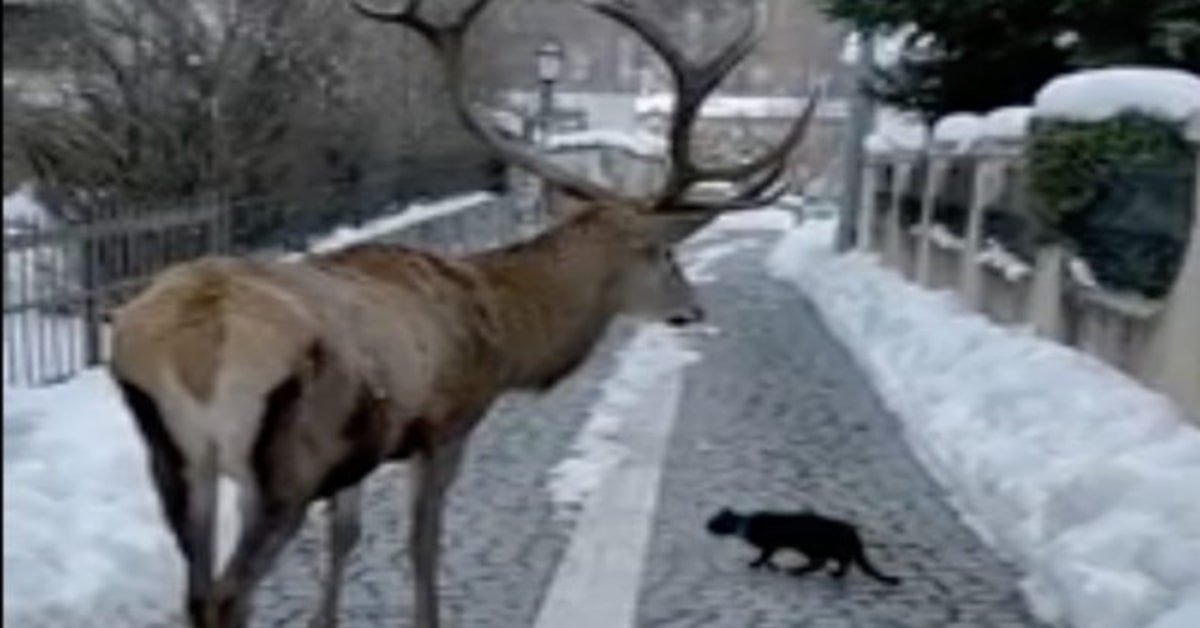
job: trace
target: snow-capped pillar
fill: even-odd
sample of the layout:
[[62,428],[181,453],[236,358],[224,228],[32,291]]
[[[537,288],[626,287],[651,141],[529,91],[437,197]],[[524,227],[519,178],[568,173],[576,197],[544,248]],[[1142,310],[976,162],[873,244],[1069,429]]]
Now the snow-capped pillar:
[[868,154],[864,167],[861,190],[862,197],[860,203],[856,239],[858,248],[864,252],[871,252],[874,244],[874,228],[876,217],[876,198],[879,181],[878,172],[884,165],[880,155],[874,154]]
[[917,248],[914,278],[920,284],[929,286],[931,281],[932,245],[930,234],[932,228],[934,212],[938,198],[943,191],[951,163],[951,153],[935,149],[929,152],[929,163],[926,173],[925,184],[922,195],[922,203],[918,231]]
[[1200,422],[1200,114],[1193,115],[1188,126],[1188,136],[1196,151],[1193,212],[1191,232],[1182,266],[1173,288],[1160,315],[1145,368],[1145,376],[1148,383],[1172,398],[1186,409],[1194,421]]
[[996,201],[1003,187],[1003,175],[1006,158],[989,146],[978,152],[975,157],[971,200],[963,253],[960,262],[960,276],[959,290],[961,298],[969,308],[978,309],[981,298],[981,267],[978,261],[978,256],[982,248],[983,222],[985,209]]
[[901,217],[903,201],[913,182],[915,167],[920,155],[914,152],[905,151],[894,156],[892,184],[886,225],[883,258],[886,264],[901,273],[905,272],[908,258]]

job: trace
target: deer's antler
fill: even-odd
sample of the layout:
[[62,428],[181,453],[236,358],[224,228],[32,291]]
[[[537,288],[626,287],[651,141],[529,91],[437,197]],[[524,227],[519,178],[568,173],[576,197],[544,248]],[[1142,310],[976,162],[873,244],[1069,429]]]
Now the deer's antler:
[[[819,99],[819,92],[811,98],[781,141],[769,150],[745,163],[727,167],[707,167],[697,164],[692,154],[692,134],[705,100],[753,50],[761,34],[761,25],[757,19],[750,20],[739,35],[705,62],[696,62],[688,58],[672,43],[667,32],[623,0],[593,2],[591,8],[631,30],[662,58],[667,67],[677,94],[671,113],[668,133],[670,168],[667,180],[653,206],[657,211],[716,211],[761,206],[774,201],[787,190],[786,178],[790,156],[795,146],[803,140]],[[741,183],[741,188],[729,198],[715,201],[688,200],[686,196],[694,187],[705,182],[722,182]]]
[[[701,166],[692,156],[692,135],[705,100],[755,47],[761,27],[757,19],[751,20],[739,35],[706,62],[691,61],[671,42],[667,32],[623,0],[607,2],[590,2],[589,7],[634,32],[665,61],[677,93],[670,117],[668,137],[670,168],[661,192],[647,205],[651,210],[661,212],[708,212],[757,207],[771,203],[789,189],[786,179],[791,152],[804,137],[820,97],[812,97],[779,144],[746,163],[723,167]],[[385,11],[365,6],[358,0],[351,0],[352,6],[361,14],[377,21],[404,26],[421,36],[436,50],[446,69],[455,107],[466,127],[502,158],[547,180],[550,184],[579,197],[624,204],[632,201],[560,166],[527,147],[506,138],[482,120],[465,84],[464,44],[470,28],[494,0],[474,0],[454,22],[438,25],[421,16],[423,0],[409,0],[403,9]],[[721,199],[687,198],[700,183],[735,183],[735,192]]]
[[351,0],[352,7],[361,15],[380,22],[398,25],[409,29],[419,35],[435,49],[447,72],[450,92],[457,112],[465,126],[499,156],[506,161],[531,172],[564,191],[576,196],[605,202],[626,203],[628,199],[562,167],[527,147],[504,137],[481,119],[479,109],[472,101],[465,79],[466,69],[463,57],[463,51],[469,30],[494,0],[475,0],[454,20],[446,24],[436,24],[421,16],[423,0],[410,0],[403,9],[382,10],[366,6],[359,0]]

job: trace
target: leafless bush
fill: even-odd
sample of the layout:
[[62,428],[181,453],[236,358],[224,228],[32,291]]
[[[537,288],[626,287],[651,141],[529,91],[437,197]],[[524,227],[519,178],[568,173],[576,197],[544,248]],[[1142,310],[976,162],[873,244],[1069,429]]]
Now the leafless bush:
[[[64,220],[87,220],[102,199],[125,203],[148,203],[214,193],[240,206],[320,200],[331,208],[343,205],[313,194],[314,187],[360,197],[365,180],[385,198],[392,192],[380,183],[380,172],[397,172],[405,165],[471,157],[480,162],[480,149],[464,140],[442,102],[442,89],[428,65],[405,51],[410,42],[380,40],[380,33],[367,33],[343,3],[317,0],[98,0],[80,19],[69,51],[64,106],[38,108],[16,129],[18,146]],[[254,221],[249,219],[236,236],[253,239]]]

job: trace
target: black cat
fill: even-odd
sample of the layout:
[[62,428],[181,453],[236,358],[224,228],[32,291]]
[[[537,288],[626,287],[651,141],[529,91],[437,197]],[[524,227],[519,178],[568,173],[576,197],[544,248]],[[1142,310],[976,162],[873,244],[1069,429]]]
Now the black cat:
[[743,539],[760,550],[760,555],[749,565],[753,568],[776,568],[771,557],[779,550],[790,549],[806,555],[808,564],[791,569],[789,573],[799,576],[819,570],[832,560],[837,564],[832,576],[838,578],[844,577],[852,563],[858,566],[864,573],[885,584],[898,585],[901,579],[880,573],[867,559],[861,539],[855,527],[849,523],[821,516],[811,512],[790,513],[770,512],[738,513],[729,509],[723,509],[709,520],[707,527],[712,534],[720,536],[734,535]]

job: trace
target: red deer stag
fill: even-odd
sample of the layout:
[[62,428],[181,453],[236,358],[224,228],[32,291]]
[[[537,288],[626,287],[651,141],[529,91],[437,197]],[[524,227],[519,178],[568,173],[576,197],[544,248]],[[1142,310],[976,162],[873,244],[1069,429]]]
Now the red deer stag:
[[[359,493],[362,479],[388,461],[409,461],[414,472],[410,538],[416,627],[438,627],[437,580],[443,501],[458,469],[466,439],[499,394],[512,390],[545,390],[581,365],[616,314],[643,315],[682,325],[702,315],[692,291],[670,253],[670,246],[724,210],[760,206],[777,197],[792,147],[802,138],[817,101],[812,99],[779,145],[748,163],[727,168],[698,165],[690,154],[690,135],[705,99],[752,49],[753,26],[709,61],[699,64],[683,56],[658,27],[624,3],[598,4],[593,9],[635,32],[665,60],[678,90],[669,131],[670,169],[661,193],[651,200],[631,200],[567,171],[489,128],[471,103],[464,82],[463,46],[471,26],[493,0],[476,0],[450,25],[436,25],[420,17],[420,1],[394,13],[356,6],[361,14],[420,34],[444,61],[455,105],[465,124],[502,158],[549,181],[566,218],[528,242],[458,258],[373,243],[294,262],[209,258],[169,268],[115,314],[111,370],[148,446],[150,470],[167,520],[187,565],[186,612],[195,628],[240,628],[248,624],[253,590],[297,531],[313,501],[329,500],[329,564],[314,626],[335,626],[343,567],[359,535]],[[223,474],[241,488],[242,527],[228,565],[214,578],[215,482]],[[727,197],[698,199],[688,195],[697,184],[715,181],[735,183]]]

